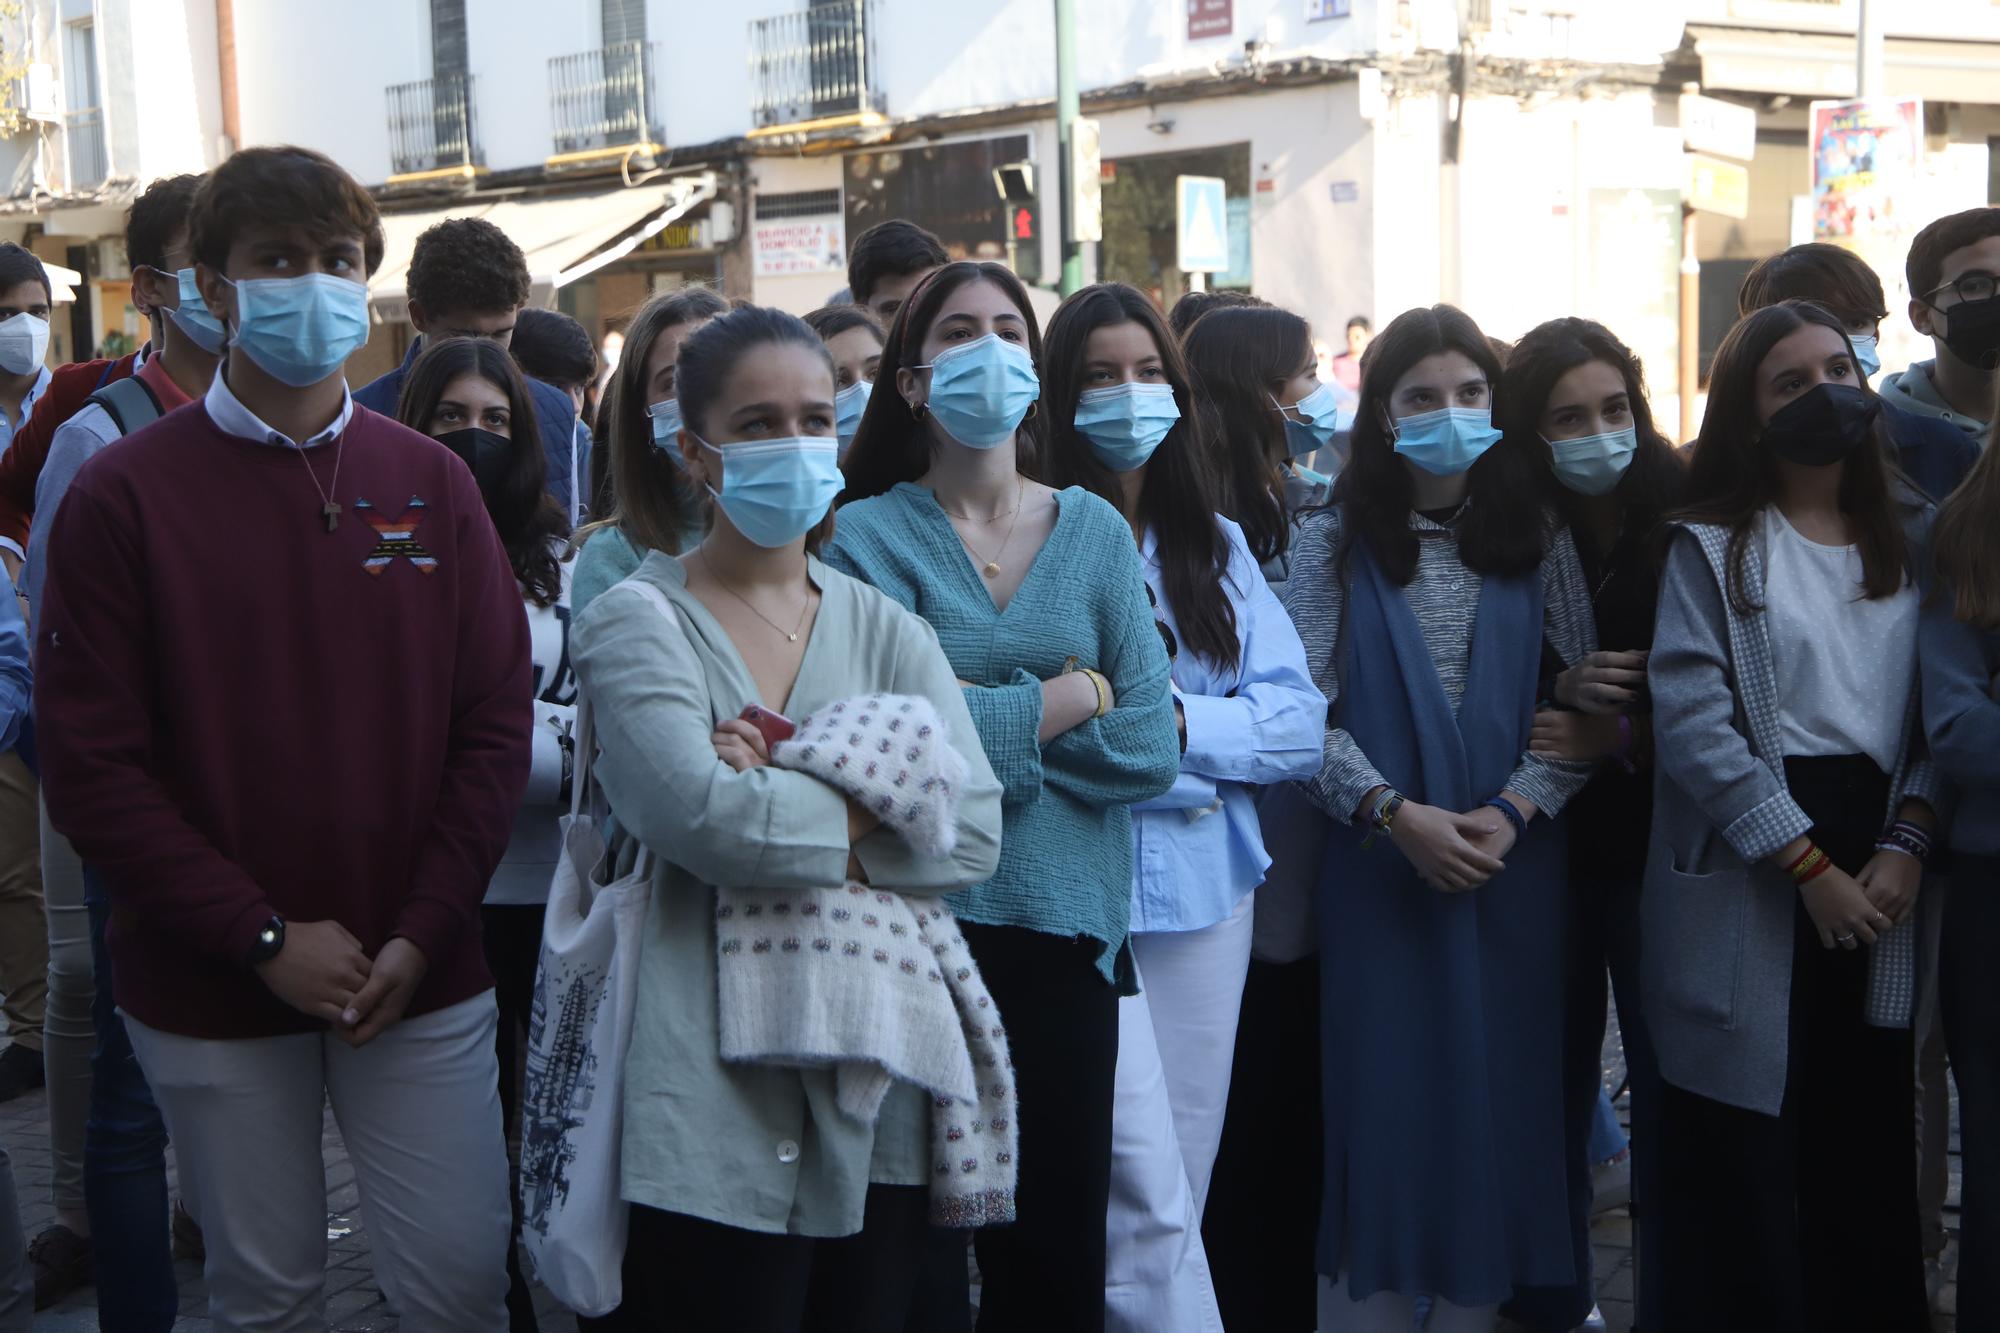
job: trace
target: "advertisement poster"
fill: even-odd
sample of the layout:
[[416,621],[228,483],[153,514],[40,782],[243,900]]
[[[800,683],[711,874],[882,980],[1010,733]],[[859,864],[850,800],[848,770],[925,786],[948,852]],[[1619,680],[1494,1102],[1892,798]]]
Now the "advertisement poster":
[[767,277],[825,274],[845,271],[847,262],[841,217],[826,216],[766,221],[755,223],[753,234],[757,277]]
[[1925,219],[1901,217],[1901,210],[1911,208],[1921,165],[1923,124],[1921,102],[1915,99],[1875,99],[1841,102],[1813,102],[1810,107],[1811,189],[1814,237],[1818,240],[1864,242],[1875,237],[1900,237]]

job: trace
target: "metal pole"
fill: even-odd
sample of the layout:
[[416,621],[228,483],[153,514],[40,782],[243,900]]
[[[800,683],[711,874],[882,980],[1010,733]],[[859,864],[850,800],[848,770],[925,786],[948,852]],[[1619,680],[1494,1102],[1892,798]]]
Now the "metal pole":
[[1680,265],[1678,394],[1679,398],[1679,443],[1691,442],[1698,434],[1700,422],[1695,410],[1698,389],[1700,305],[1699,288],[1700,264],[1697,257],[1697,213],[1692,207],[1683,204],[1683,251]]
[[1883,21],[1886,6],[1883,0],[1860,0],[1857,34],[1857,97],[1862,98],[1878,97],[1884,94],[1884,44]]
[[1057,88],[1056,105],[1059,145],[1061,271],[1060,292],[1066,297],[1084,286],[1081,246],[1074,236],[1074,212],[1078,190],[1074,175],[1073,127],[1081,109],[1077,84],[1074,0],[1054,0]]

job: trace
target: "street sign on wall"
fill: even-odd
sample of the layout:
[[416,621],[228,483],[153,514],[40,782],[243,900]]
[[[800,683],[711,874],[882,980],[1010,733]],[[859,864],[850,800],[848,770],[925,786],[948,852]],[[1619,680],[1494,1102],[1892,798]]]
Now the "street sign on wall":
[[1186,0],[1188,19],[1188,40],[1197,40],[1230,35],[1233,29],[1233,0]]
[[1230,270],[1230,254],[1226,184],[1222,177],[1184,176],[1176,177],[1177,219],[1177,267],[1183,272],[1217,273]]
[[1752,160],[1755,151],[1756,113],[1750,107],[1688,92],[1679,97],[1679,118],[1683,136],[1683,146],[1690,152],[1712,154],[1744,161]]
[[1688,177],[1684,197],[1691,208],[1737,219],[1747,218],[1749,211],[1749,172],[1744,166],[1697,154],[1687,154]]

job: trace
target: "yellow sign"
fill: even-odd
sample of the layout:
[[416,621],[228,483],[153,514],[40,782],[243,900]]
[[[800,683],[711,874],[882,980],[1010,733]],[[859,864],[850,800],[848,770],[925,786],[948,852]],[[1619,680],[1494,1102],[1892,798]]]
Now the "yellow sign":
[[1749,173],[1745,166],[1697,154],[1688,154],[1684,197],[1689,206],[1697,210],[1739,219],[1747,217],[1749,210]]

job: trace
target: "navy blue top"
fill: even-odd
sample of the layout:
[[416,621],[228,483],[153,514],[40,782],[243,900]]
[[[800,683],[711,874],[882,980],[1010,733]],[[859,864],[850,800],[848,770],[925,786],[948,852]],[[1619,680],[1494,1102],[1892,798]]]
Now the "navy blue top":
[[[527,378],[547,461],[547,488],[567,516],[571,506],[572,451],[576,443],[574,403],[567,392],[541,381]],[[404,377],[421,353],[424,341],[421,337],[413,341],[400,366],[352,393],[354,402],[396,420]],[[578,474],[584,475],[587,460],[579,458]]]
[[1941,500],[1957,487],[1979,455],[1977,441],[1951,422],[1906,411],[1883,401],[1883,419],[1896,446],[1898,466],[1930,499]]

